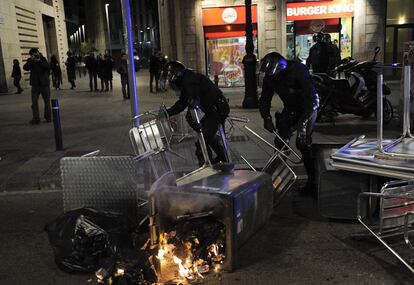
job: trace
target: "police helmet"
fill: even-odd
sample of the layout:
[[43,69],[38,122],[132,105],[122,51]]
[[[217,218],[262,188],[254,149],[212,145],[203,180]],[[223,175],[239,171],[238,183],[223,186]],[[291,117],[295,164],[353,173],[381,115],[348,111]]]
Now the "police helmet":
[[166,66],[168,72],[167,75],[167,79],[171,88],[174,90],[178,90],[180,89],[180,85],[184,72],[186,69],[185,65],[178,61],[170,61]]
[[270,76],[277,75],[283,70],[287,67],[287,60],[280,54],[276,52],[271,52],[264,56],[264,57],[261,61],[260,73],[261,72],[265,74],[265,76]]
[[331,35],[328,33],[324,34],[323,35],[323,42],[327,43],[331,43]]
[[315,43],[322,42],[324,35],[322,32],[317,32],[319,33],[315,33],[313,36],[313,40]]

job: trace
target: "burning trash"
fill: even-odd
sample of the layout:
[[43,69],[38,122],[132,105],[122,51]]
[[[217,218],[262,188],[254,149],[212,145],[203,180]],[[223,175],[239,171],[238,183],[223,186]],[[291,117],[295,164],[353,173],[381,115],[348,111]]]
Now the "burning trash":
[[199,284],[203,282],[204,276],[202,275],[212,271],[217,272],[225,258],[225,229],[224,225],[210,217],[193,219],[178,223],[171,228],[171,230],[160,235],[159,240],[159,244],[155,250],[150,248],[150,243],[148,240],[141,248],[128,256],[124,255],[117,258],[117,261],[110,262],[98,270],[95,274],[98,283],[107,285],[158,284]]
[[116,261],[109,262],[95,273],[98,284],[111,285],[148,285],[157,283],[157,276],[153,268],[148,259],[149,256],[147,251],[137,251],[118,256]]
[[193,219],[178,223],[169,231],[160,235],[158,252],[156,256],[159,270],[159,282],[172,283],[176,280],[181,280],[181,283],[198,283],[204,279],[203,274],[208,273],[211,269],[218,270],[225,258],[225,229],[224,225],[211,217],[203,218]]

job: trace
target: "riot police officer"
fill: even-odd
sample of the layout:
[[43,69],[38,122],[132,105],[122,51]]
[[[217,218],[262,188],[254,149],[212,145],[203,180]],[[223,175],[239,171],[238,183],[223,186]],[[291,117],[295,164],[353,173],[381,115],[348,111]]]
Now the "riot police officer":
[[328,71],[327,73],[332,76],[334,76],[333,70],[340,64],[341,60],[340,51],[338,47],[333,43],[331,39],[331,34],[327,33],[323,35],[323,42],[327,45],[328,53],[329,64],[328,65]]
[[312,67],[313,73],[328,73],[329,69],[329,51],[328,46],[324,40],[324,35],[321,31],[313,35],[313,41],[316,43],[309,49],[309,55],[306,61],[306,65],[308,69]]
[[[297,133],[296,145],[302,154],[304,165],[308,175],[308,182],[304,190],[309,191],[313,190],[314,184],[314,169],[311,154],[312,133],[317,115],[317,110],[319,106],[319,98],[314,88],[311,77],[308,70],[305,65],[297,61],[287,61],[283,56],[276,52],[271,52],[262,59],[260,71],[265,74],[263,81],[262,92],[259,102],[260,113],[264,121],[264,128],[270,132],[275,132],[275,127],[270,113],[271,101],[274,93],[278,94],[285,106],[280,114],[276,112],[276,128],[280,137],[288,143],[294,131],[298,132]],[[275,143],[277,149],[283,147],[283,143],[276,138]]]
[[[210,160],[213,164],[220,161],[225,162],[226,158],[224,149],[216,135],[219,124],[224,124],[230,110],[228,103],[222,92],[209,78],[204,75],[197,73],[192,70],[186,68],[183,64],[178,61],[172,61],[167,64],[167,71],[168,69],[167,79],[171,88],[176,91],[180,91],[179,99],[174,105],[167,110],[169,116],[175,115],[183,111],[188,108],[186,119],[190,126],[199,133],[200,127],[205,139]],[[190,110],[198,107],[205,115],[201,120],[201,126],[197,125],[191,115]],[[199,142],[196,142],[196,155],[199,161],[200,167],[204,162],[204,160]],[[211,150],[218,156],[213,159]]]

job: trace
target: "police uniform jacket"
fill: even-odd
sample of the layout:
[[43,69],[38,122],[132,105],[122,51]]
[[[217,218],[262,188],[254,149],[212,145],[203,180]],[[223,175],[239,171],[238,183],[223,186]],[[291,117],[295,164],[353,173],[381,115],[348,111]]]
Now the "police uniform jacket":
[[[228,104],[221,90],[206,76],[188,69],[184,71],[183,77],[179,83],[181,89],[181,93],[178,101],[168,110],[168,114],[171,116],[175,115],[183,111],[187,107],[194,108],[192,107],[198,106],[205,114],[209,114],[214,110],[221,109],[220,106],[224,106],[224,108],[228,108]],[[228,114],[227,110],[223,110],[223,112]]]
[[263,119],[270,117],[270,111],[271,101],[274,93],[278,94],[284,104],[284,108],[293,113],[302,114],[302,118],[306,120],[310,117],[319,105],[319,98],[314,88],[312,80],[308,70],[302,63],[295,61],[288,61],[287,67],[277,76],[266,76],[263,82],[262,93],[259,102],[259,106],[261,115]]

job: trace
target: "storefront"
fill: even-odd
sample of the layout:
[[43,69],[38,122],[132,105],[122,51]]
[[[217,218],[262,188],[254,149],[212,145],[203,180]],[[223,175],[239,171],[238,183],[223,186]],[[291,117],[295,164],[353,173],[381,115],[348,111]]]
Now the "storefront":
[[313,34],[318,32],[329,33],[333,42],[338,45],[341,51],[341,57],[344,58],[352,55],[353,20],[354,12],[354,0],[329,0],[331,1],[309,2],[295,2],[286,4],[286,15],[287,55],[289,59],[298,58],[303,62],[308,58],[310,47],[314,44],[312,38]]
[[[212,81],[216,75],[219,79],[219,86],[223,87],[244,86],[244,74],[242,61],[245,54],[246,37],[245,36],[245,6],[231,6],[233,7],[202,8],[204,38],[205,40],[207,73]],[[252,5],[252,16],[255,52],[257,56],[257,5]]]

